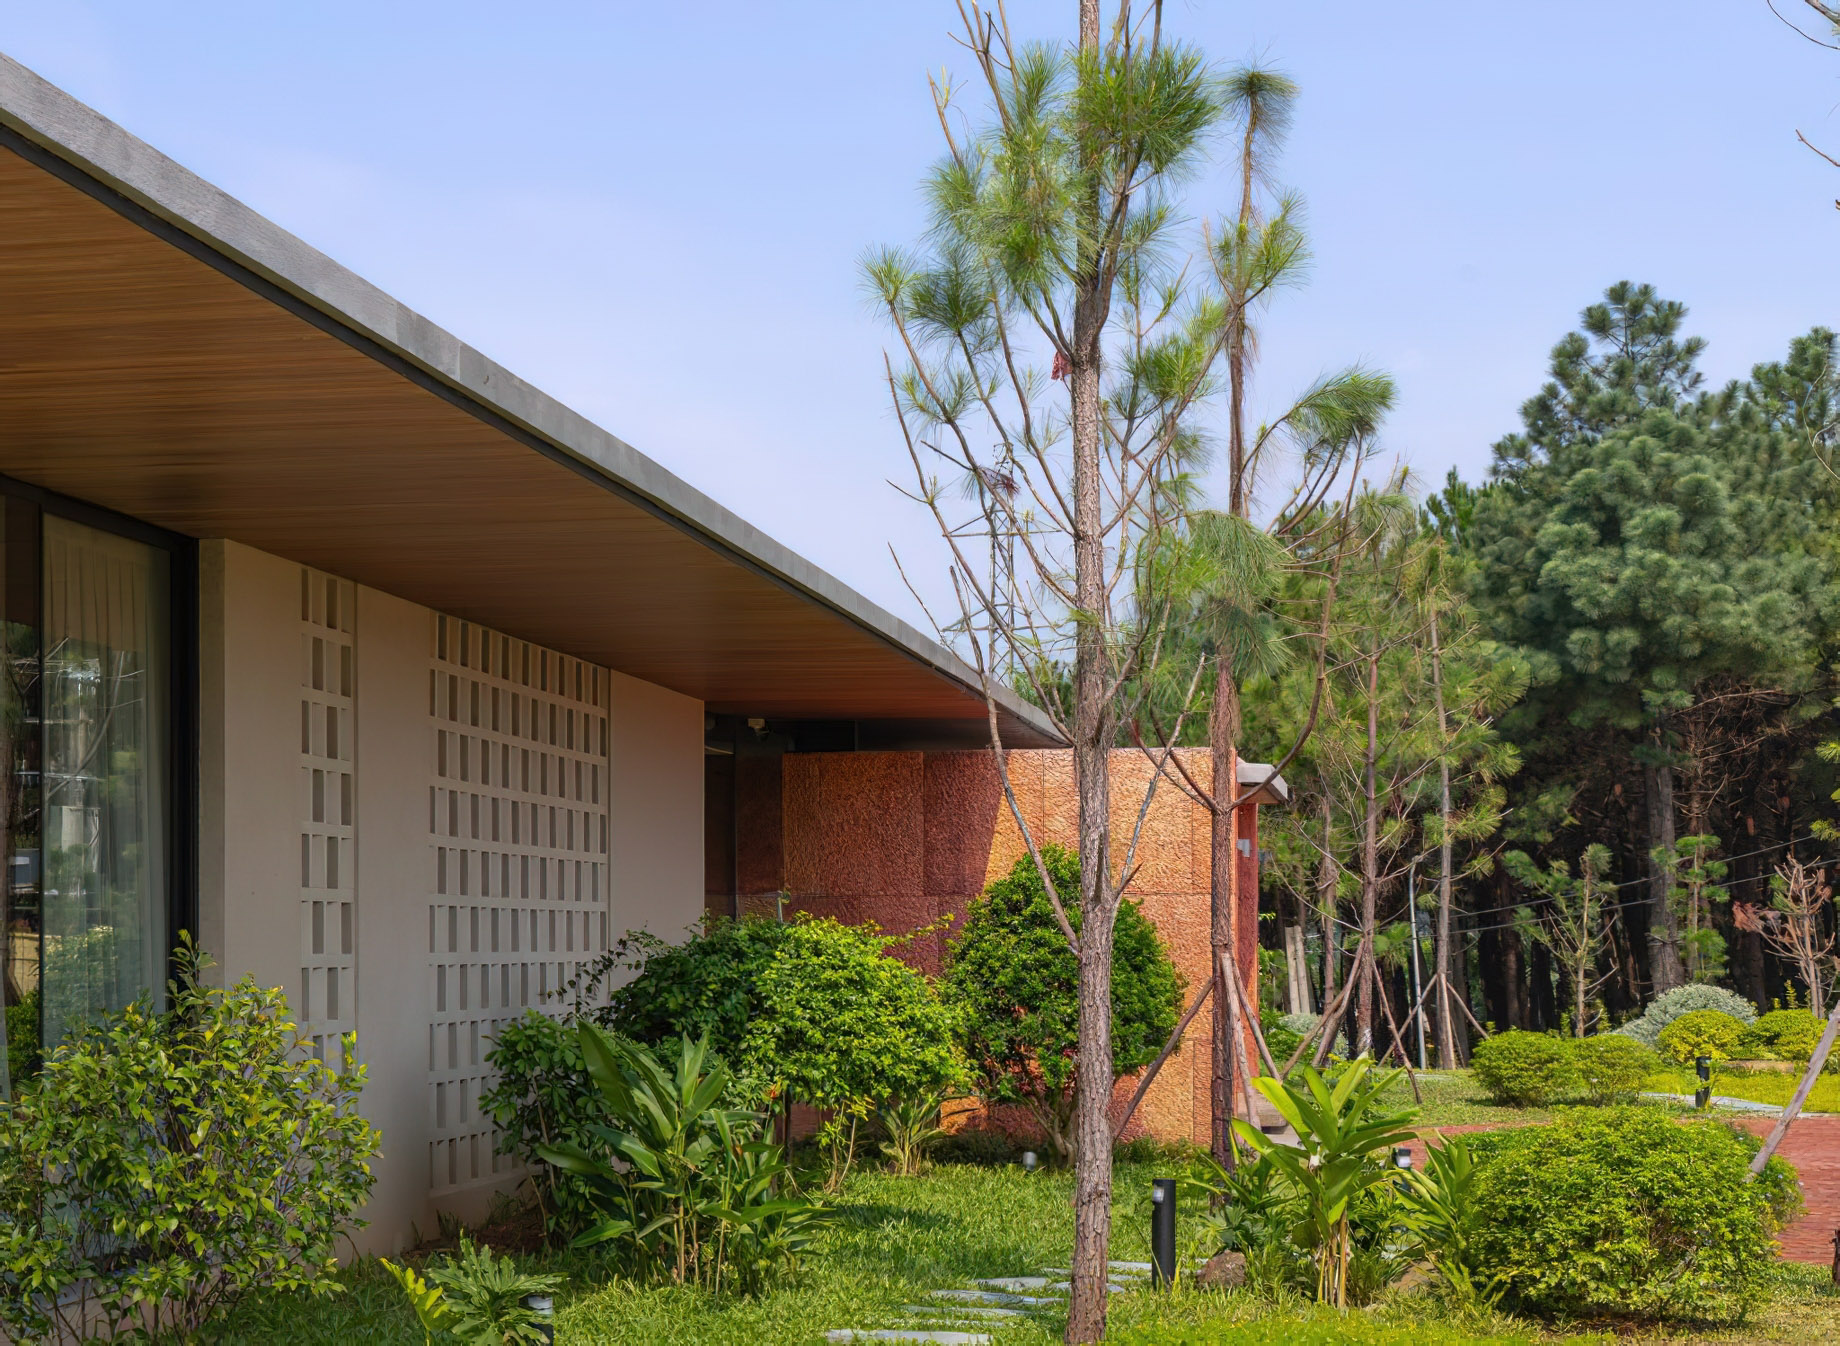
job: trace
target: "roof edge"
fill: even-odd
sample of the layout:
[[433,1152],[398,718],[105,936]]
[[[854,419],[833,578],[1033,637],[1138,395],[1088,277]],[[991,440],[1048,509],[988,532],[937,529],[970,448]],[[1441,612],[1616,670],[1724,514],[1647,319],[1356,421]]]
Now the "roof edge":
[[[874,603],[615,436],[515,374],[8,56],[0,52],[0,123],[120,196],[369,343],[374,343],[458,395],[475,413],[508,423],[551,446],[609,488],[634,496],[658,514],[718,551],[728,552],[984,700],[986,693],[978,673],[941,643]],[[1006,688],[993,693],[1000,711],[1053,744],[1063,741],[1046,715]]]

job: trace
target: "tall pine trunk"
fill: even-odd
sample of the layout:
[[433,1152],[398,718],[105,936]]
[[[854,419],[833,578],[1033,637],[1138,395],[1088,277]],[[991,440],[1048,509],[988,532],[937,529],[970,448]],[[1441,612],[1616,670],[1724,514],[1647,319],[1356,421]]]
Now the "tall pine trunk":
[[[1438,1065],[1446,1070],[1458,1064],[1455,1029],[1452,1023],[1452,968],[1451,945],[1453,844],[1451,834],[1452,800],[1447,714],[1443,690],[1440,627],[1435,608],[1431,614],[1430,627],[1434,700],[1439,739],[1440,803],[1441,840],[1439,854],[1438,910],[1433,977],[1439,978],[1436,1006]],[[1416,940],[1415,915],[1412,926]]]
[[[1100,442],[1102,338],[1109,311],[1109,292],[1090,242],[1085,245],[1076,277],[1069,362],[1075,591],[1080,614],[1075,653],[1072,729],[1078,808],[1078,847],[1081,864],[1078,1043],[1074,1129],[1075,1161],[1075,1222],[1067,1342],[1100,1342],[1106,1329],[1112,1192],[1112,1135],[1107,1112],[1112,1089],[1111,982],[1116,905],[1110,863],[1109,751],[1114,737],[1113,711],[1107,692],[1106,633],[1100,624],[1107,609]],[[1100,45],[1099,0],[1079,0],[1079,48],[1084,57],[1096,55]],[[1100,237],[1101,203],[1095,185],[1084,205],[1092,240]]]
[[1236,920],[1237,890],[1237,810],[1231,807],[1237,786],[1237,755],[1235,747],[1240,729],[1239,691],[1224,657],[1218,667],[1208,721],[1214,805],[1210,820],[1210,965],[1213,971],[1212,1010],[1213,1043],[1210,1081],[1211,1147],[1214,1158],[1229,1169],[1234,1165],[1234,1145],[1231,1130],[1235,1084],[1234,1044],[1241,1031],[1237,1001],[1226,981],[1224,960],[1237,958]]
[[1379,656],[1377,652],[1368,657],[1367,682],[1367,721],[1363,768],[1364,819],[1361,858],[1361,914],[1360,943],[1352,974],[1361,978],[1357,991],[1357,1040],[1352,1048],[1356,1057],[1372,1051],[1374,1044],[1376,973],[1372,952],[1376,930],[1379,875],[1378,839],[1379,823],[1379,802],[1377,788]]
[[1318,905],[1323,944],[1322,984],[1319,1002],[1321,1013],[1327,1014],[1336,991],[1338,942],[1336,938],[1335,920],[1338,892],[1337,865],[1332,848],[1333,828],[1332,802],[1325,786],[1320,803],[1322,838],[1318,866],[1317,885]]
[[1650,907],[1648,936],[1650,984],[1655,996],[1684,983],[1685,971],[1681,955],[1678,923],[1670,901],[1668,870],[1656,860],[1657,852],[1672,856],[1676,841],[1673,767],[1661,756],[1666,752],[1665,728],[1659,725],[1650,737],[1656,759],[1644,766],[1645,796],[1649,867]]

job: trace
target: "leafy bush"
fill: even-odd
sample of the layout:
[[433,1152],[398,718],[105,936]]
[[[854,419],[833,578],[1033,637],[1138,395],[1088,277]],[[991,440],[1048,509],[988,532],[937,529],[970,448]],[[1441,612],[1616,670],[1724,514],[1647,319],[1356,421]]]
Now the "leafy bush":
[[1736,1052],[1739,1040],[1745,1029],[1745,1024],[1732,1016],[1717,1010],[1696,1010],[1683,1015],[1671,1022],[1659,1035],[1658,1045],[1662,1053],[1675,1062],[1688,1063],[1704,1055],[1714,1061],[1728,1060]]
[[1512,1305],[1531,1312],[1566,1315],[1624,1315],[1641,1318],[1722,1319],[1737,1317],[1756,1300],[1773,1260],[1770,1236],[1774,1226],[1770,1184],[1749,1182],[1748,1165],[1757,1143],[1719,1122],[1679,1122],[1656,1108],[1627,1107],[1567,1113],[1550,1125],[1521,1128],[1490,1138],[1493,1157],[1478,1171],[1474,1198],[1489,1217],[1474,1232],[1473,1245],[1480,1268],[1500,1284]]
[[760,971],[756,989],[760,1012],[744,1043],[742,1059],[751,1078],[763,1083],[771,1096],[796,1098],[835,1111],[828,1133],[834,1188],[850,1162],[856,1123],[873,1109],[895,1100],[930,1097],[964,1085],[967,1076],[955,1046],[958,1018],[940,1001],[927,977],[885,952],[894,940],[870,926],[849,926],[827,919],[801,919],[788,926],[773,959]]
[[1275,1062],[1282,1068],[1303,1040],[1304,1032],[1291,1028],[1289,1020],[1313,1016],[1261,1013],[1261,1030]]
[[1658,1069],[1660,1062],[1655,1052],[1629,1036],[1611,1033],[1574,1040],[1572,1050],[1586,1095],[1592,1103],[1602,1105],[1633,1102],[1648,1077]]
[[729,1082],[727,1068],[701,1043],[681,1038],[675,1056],[661,1061],[645,1048],[615,1038],[589,1022],[578,1024],[580,1050],[599,1096],[599,1112],[606,1122],[590,1128],[600,1145],[593,1151],[567,1142],[537,1147],[541,1159],[588,1180],[598,1221],[575,1239],[577,1246],[609,1244],[628,1253],[636,1271],[651,1272],[663,1267],[676,1283],[694,1282],[719,1292],[725,1284],[748,1291],[807,1249],[826,1213],[819,1201],[786,1191],[788,1172],[783,1150],[764,1136],[762,1114],[720,1106]]
[[1497,1102],[1520,1106],[1542,1106],[1575,1094],[1583,1084],[1570,1039],[1517,1030],[1497,1034],[1476,1044],[1471,1063],[1475,1076]]
[[508,1256],[502,1258],[462,1237],[458,1254],[430,1267],[425,1279],[412,1268],[381,1259],[384,1267],[401,1285],[424,1332],[426,1346],[451,1339],[465,1346],[535,1346],[550,1340],[535,1311],[522,1303],[530,1296],[553,1296],[563,1282],[562,1276],[524,1274]]
[[1810,1059],[1824,1029],[1824,1021],[1806,1008],[1775,1009],[1744,1028],[1738,1042],[1738,1055],[1746,1059],[1770,1059],[1805,1062]]
[[592,1209],[589,1191],[581,1178],[542,1162],[537,1147],[567,1143],[588,1149],[593,1146],[592,1128],[599,1119],[598,1097],[581,1055],[578,1036],[573,1027],[533,1010],[500,1028],[486,1059],[497,1074],[496,1082],[478,1098],[481,1111],[493,1119],[499,1130],[499,1152],[514,1155],[534,1169],[530,1181],[548,1233],[574,1233],[584,1226]]
[[1632,1037],[1650,1047],[1657,1047],[1660,1032],[1676,1019],[1690,1012],[1709,1009],[1728,1014],[1748,1025],[1757,1018],[1755,1007],[1743,997],[1721,987],[1703,983],[1689,983],[1664,993],[1651,1002],[1642,1015],[1615,1031]]
[[735,1071],[744,1073],[744,1047],[752,1027],[764,1014],[760,980],[796,927],[772,918],[729,919],[711,916],[698,934],[674,946],[645,931],[630,931],[564,990],[575,997],[578,1008],[620,969],[635,969],[633,979],[611,990],[606,1005],[591,1014],[603,1026],[642,1044],[656,1046],[687,1037],[704,1042]]
[[356,1110],[366,1071],[353,1063],[353,1038],[345,1039],[343,1069],[332,1070],[312,1055],[288,1016],[284,995],[245,978],[227,991],[199,983],[208,960],[185,947],[169,994],[171,1009],[155,1014],[143,1000],[83,1028],[44,1059],[39,1079],[0,1107],[0,1327],[15,1340],[43,1340],[86,1324],[71,1340],[130,1332],[187,1340],[254,1290],[322,1294],[336,1291],[336,1244],[369,1194],[378,1135]]
[[[1071,1157],[1078,1015],[1077,962],[1060,929],[1034,861],[1024,856],[968,908],[960,934],[950,944],[943,996],[962,1016],[963,1045],[983,1096],[994,1102],[1023,1104],[1061,1155]],[[1183,984],[1158,934],[1134,901],[1120,903],[1115,926],[1112,989],[1113,1076],[1129,1075],[1152,1062],[1173,1030],[1179,1012]],[[1079,861],[1063,848],[1049,844],[1041,854],[1060,894],[1079,893]],[[1077,931],[1080,919],[1077,903],[1068,902],[1068,916]]]
[[6,1049],[6,1080],[15,1088],[37,1075],[41,1059],[39,1043],[39,991],[35,988],[16,1003],[5,1007],[4,1018]]

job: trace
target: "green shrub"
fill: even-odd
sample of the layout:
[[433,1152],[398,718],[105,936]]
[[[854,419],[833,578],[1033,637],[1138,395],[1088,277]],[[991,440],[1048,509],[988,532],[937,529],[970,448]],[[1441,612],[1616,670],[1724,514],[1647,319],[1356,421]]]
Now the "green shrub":
[[1586,1095],[1592,1103],[1603,1105],[1633,1101],[1648,1077],[1659,1068],[1660,1063],[1656,1053],[1631,1037],[1610,1033],[1574,1041],[1572,1048]]
[[1521,1128],[1492,1137],[1475,1183],[1475,1200],[1488,1217],[1475,1231],[1472,1245],[1481,1273],[1495,1278],[1512,1307],[1541,1314],[1706,1320],[1735,1318],[1755,1302],[1773,1263],[1771,1186],[1747,1180],[1756,1142],[1717,1122],[1679,1122],[1658,1109],[1628,1107],[1567,1113],[1550,1125]]
[[1738,1055],[1745,1059],[1770,1059],[1805,1062],[1810,1059],[1824,1029],[1824,1021],[1807,1009],[1792,1008],[1772,1010],[1744,1028],[1738,1042]]
[[1550,1035],[1511,1030],[1485,1039],[1474,1046],[1471,1064],[1475,1076],[1497,1102],[1518,1106],[1542,1106],[1574,1095],[1583,1084],[1570,1040]]
[[1703,983],[1689,983],[1664,993],[1651,1002],[1642,1015],[1619,1028],[1617,1032],[1635,1038],[1649,1047],[1657,1047],[1660,1032],[1676,1019],[1690,1012],[1709,1009],[1721,1011],[1749,1025],[1757,1016],[1754,1006],[1743,997],[1721,987]]
[[1261,1030],[1266,1040],[1267,1046],[1278,1066],[1282,1068],[1303,1040],[1305,1030],[1299,1031],[1290,1027],[1289,1020],[1303,1016],[1284,1014],[1261,1013]]
[[1737,1050],[1739,1040],[1745,1029],[1745,1024],[1733,1016],[1717,1010],[1696,1010],[1680,1016],[1661,1031],[1657,1044],[1663,1054],[1673,1061],[1687,1063],[1703,1055],[1716,1062],[1730,1059]]
[[532,1168],[531,1184],[548,1233],[573,1234],[585,1225],[591,1210],[590,1193],[582,1180],[541,1161],[537,1146],[569,1143],[592,1150],[596,1145],[593,1129],[601,1120],[597,1095],[581,1055],[578,1037],[573,1027],[533,1010],[500,1028],[485,1060],[498,1077],[479,1097],[479,1108],[498,1125],[500,1152],[516,1156]]
[[[1078,1027],[1077,962],[1057,922],[1035,863],[1025,855],[968,908],[960,933],[950,944],[943,995],[961,1013],[962,1044],[983,1096],[993,1102],[1023,1104],[1061,1155],[1070,1157]],[[1129,1075],[1149,1064],[1161,1050],[1181,1013],[1182,981],[1156,931],[1135,901],[1121,901],[1115,922],[1112,979],[1113,1076]],[[1049,844],[1041,852],[1059,894],[1079,894],[1079,860],[1063,848]],[[1077,902],[1063,899],[1071,923],[1077,931],[1080,918]]]
[[300,1038],[280,990],[261,990],[247,977],[227,991],[199,984],[207,961],[186,947],[166,1012],[154,1013],[143,1000],[79,1029],[44,1060],[38,1079],[0,1107],[0,1334],[20,1341],[146,1333],[158,1340],[190,1340],[252,1292],[334,1293],[338,1245],[370,1191],[379,1135],[356,1110],[366,1071],[353,1062],[354,1039],[345,1038],[342,1069],[326,1067]]
[[[36,988],[4,1009],[4,1024],[6,1035],[6,1082],[12,1087],[19,1087],[37,1074],[41,1059],[39,1044],[39,993]],[[5,1090],[0,1089],[0,1097],[5,1097]]]
[[750,1031],[764,1012],[760,988],[763,974],[792,935],[793,925],[770,918],[729,919],[711,916],[701,931],[674,946],[645,931],[630,931],[563,990],[583,1012],[600,987],[625,968],[636,975],[610,992],[605,1006],[591,1011],[596,1022],[634,1041],[656,1047],[686,1037],[704,1041],[739,1075],[745,1075],[743,1048]]
[[789,925],[772,960],[759,973],[756,990],[760,1011],[744,1042],[741,1059],[750,1076],[764,1083],[774,1095],[785,1095],[826,1108],[861,1114],[890,1102],[935,1096],[967,1084],[964,1066],[956,1050],[957,1021],[924,975],[886,952],[895,939],[869,926],[848,926],[831,919],[800,919]]

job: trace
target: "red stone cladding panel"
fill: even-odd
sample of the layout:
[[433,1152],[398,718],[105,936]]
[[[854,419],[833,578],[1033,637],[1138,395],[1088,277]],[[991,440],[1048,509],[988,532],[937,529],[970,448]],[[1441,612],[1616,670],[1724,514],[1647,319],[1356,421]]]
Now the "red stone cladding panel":
[[[961,914],[970,899],[1027,853],[1020,829],[1003,796],[993,757],[984,751],[926,753],[798,754],[785,758],[783,816],[786,881],[798,908],[851,921],[871,920],[899,934]],[[1166,779],[1143,816],[1131,893],[1161,932],[1192,994],[1209,976],[1209,814]],[[1207,1014],[1199,1015],[1181,1051],[1167,1063],[1125,1134],[1207,1141],[1210,1035]],[[1008,775],[1024,818],[1037,842],[1077,843],[1077,804],[1070,752],[1028,749],[1008,755]],[[1122,859],[1134,833],[1153,769],[1141,751],[1120,749],[1112,758],[1113,853]],[[1242,969],[1251,985],[1256,972],[1256,833],[1241,872]],[[896,952],[930,974],[939,971],[946,935],[933,935],[899,947]],[[1203,787],[1211,783],[1207,753],[1189,749],[1183,762]],[[1137,1085],[1133,1078],[1121,1082],[1113,1107],[1120,1112]],[[990,1119],[1007,1127],[1023,1124],[1012,1114]]]
[[736,880],[739,893],[745,897],[778,893],[786,883],[781,810],[783,771],[779,755],[743,755],[736,757]]

